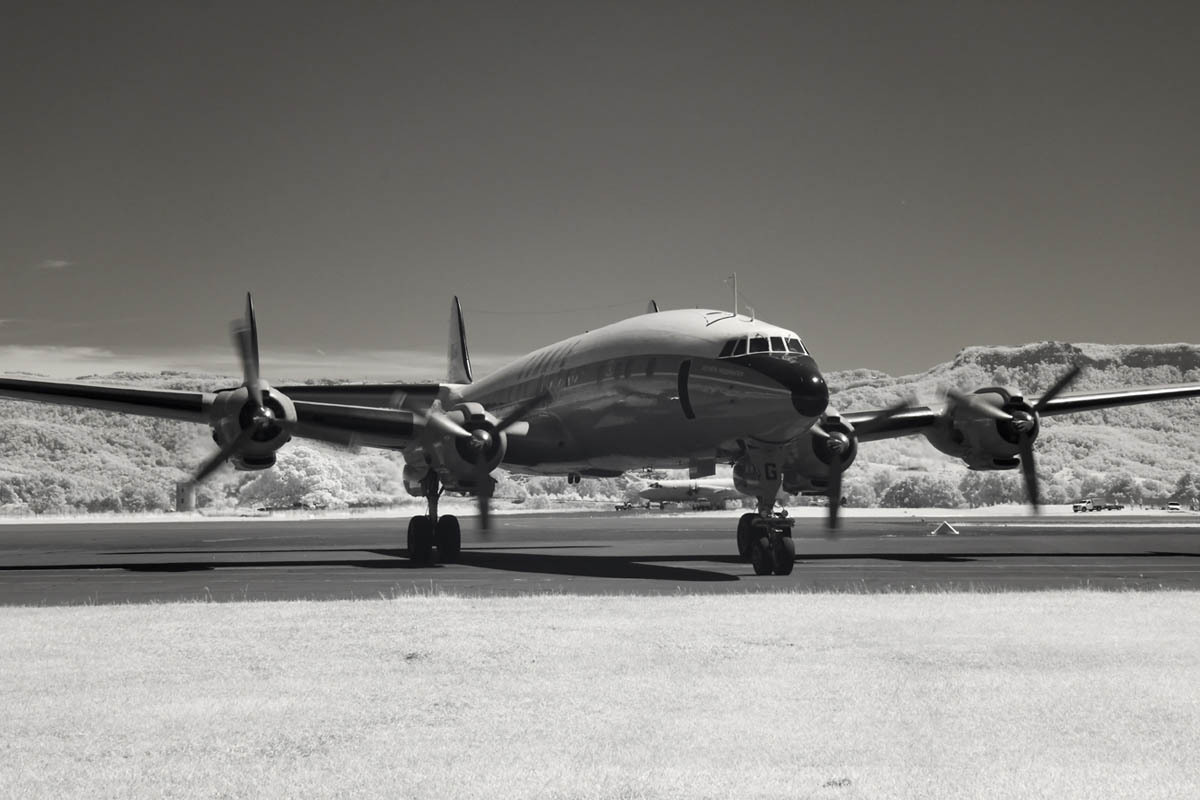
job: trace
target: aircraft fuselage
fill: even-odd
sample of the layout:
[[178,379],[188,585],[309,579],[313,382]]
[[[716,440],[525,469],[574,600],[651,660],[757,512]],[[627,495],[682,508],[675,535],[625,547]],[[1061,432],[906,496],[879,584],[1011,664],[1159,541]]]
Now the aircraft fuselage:
[[590,331],[537,350],[475,383],[454,387],[455,399],[479,403],[498,416],[547,391],[552,398],[531,417],[528,435],[509,437],[505,465],[540,472],[616,473],[643,466],[683,466],[693,461],[733,456],[740,450],[739,439],[770,443],[789,441],[807,430],[826,409],[829,392],[814,360],[804,350],[796,334],[768,323],[725,311],[686,309],[642,315]]

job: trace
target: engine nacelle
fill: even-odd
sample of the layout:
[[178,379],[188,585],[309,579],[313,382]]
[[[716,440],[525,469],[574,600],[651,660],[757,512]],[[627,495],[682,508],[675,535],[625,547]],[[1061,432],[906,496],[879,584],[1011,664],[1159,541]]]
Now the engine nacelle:
[[[1019,466],[1020,440],[1022,436],[1036,438],[1041,429],[1039,417],[1020,395],[1000,386],[976,390],[971,397],[973,403],[951,403],[936,423],[922,431],[929,442],[941,452],[964,461],[969,468],[976,470],[1009,470]],[[1012,416],[1011,420],[997,419],[975,405],[992,407]]]
[[786,467],[783,474],[783,490],[790,494],[823,493],[829,485],[830,467],[834,458],[841,458],[843,471],[853,463],[857,454],[857,441],[853,428],[836,415],[830,413],[822,419],[820,425],[829,434],[842,442],[840,452],[835,452],[836,446],[831,439],[809,431],[805,434],[793,460]]
[[[834,458],[841,458],[843,471],[853,463],[857,453],[857,442],[853,428],[834,413],[821,418],[820,425],[830,437],[807,431],[789,448],[789,461],[783,464],[780,475],[782,489],[788,494],[823,494],[829,485],[830,465]],[[735,488],[741,493],[752,496],[761,496],[767,492],[775,476],[763,474],[749,458],[743,458],[733,465],[733,477]]]
[[[422,445],[426,461],[423,469],[433,469],[445,487],[452,491],[476,491],[481,480],[493,481],[489,475],[503,460],[507,447],[507,435],[498,429],[498,420],[477,403],[464,403],[454,407],[445,416],[472,434],[469,439],[440,430],[433,426],[426,426]],[[418,473],[424,478],[422,464],[413,465],[412,477],[419,482]],[[409,471],[406,467],[406,487]]]
[[[291,430],[297,418],[294,406],[287,396],[272,389],[263,381],[263,404],[267,413],[276,421],[255,431],[229,460],[237,470],[262,470],[274,465],[277,451],[291,439]],[[223,449],[254,424],[255,414],[259,411],[246,386],[218,392],[210,410],[210,422],[214,441]]]

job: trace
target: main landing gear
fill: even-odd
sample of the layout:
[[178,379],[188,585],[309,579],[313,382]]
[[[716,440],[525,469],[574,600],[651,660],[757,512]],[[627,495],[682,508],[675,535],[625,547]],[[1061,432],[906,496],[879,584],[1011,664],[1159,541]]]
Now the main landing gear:
[[409,523],[407,537],[407,548],[410,561],[419,564],[427,564],[434,563],[434,550],[436,546],[437,562],[448,563],[458,560],[461,550],[461,529],[457,517],[453,515],[438,516],[438,500],[441,494],[440,483],[436,474],[431,470],[422,483],[429,511],[428,515],[414,516]]
[[785,515],[775,515],[769,510],[765,513],[745,513],[739,520],[737,532],[738,556],[749,559],[756,575],[788,575],[794,570],[795,546],[792,537],[793,520]]

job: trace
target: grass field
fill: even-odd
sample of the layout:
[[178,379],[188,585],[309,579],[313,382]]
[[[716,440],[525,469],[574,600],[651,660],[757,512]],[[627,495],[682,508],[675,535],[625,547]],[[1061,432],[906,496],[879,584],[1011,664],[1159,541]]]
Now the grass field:
[[375,601],[0,609],[0,797],[542,797],[569,798],[1200,797],[1200,593],[1063,593],[864,595],[771,594],[746,596],[461,598],[417,597]]

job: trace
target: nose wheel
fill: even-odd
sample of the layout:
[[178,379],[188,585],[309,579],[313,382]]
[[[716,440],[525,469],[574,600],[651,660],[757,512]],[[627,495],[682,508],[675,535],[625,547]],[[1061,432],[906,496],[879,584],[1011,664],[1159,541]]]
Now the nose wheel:
[[737,532],[737,544],[739,556],[750,561],[756,575],[790,575],[794,568],[795,545],[791,535],[794,521],[787,517],[773,515],[766,517],[753,513],[747,513],[740,517]]

